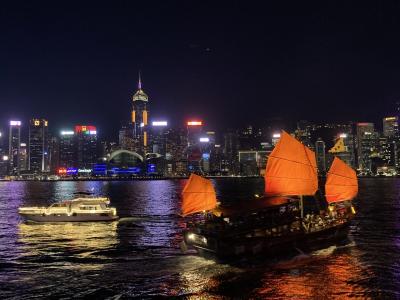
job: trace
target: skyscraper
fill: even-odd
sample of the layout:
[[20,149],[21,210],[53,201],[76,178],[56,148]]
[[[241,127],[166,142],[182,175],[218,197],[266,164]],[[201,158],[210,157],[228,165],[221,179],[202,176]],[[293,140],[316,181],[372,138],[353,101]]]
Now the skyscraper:
[[[367,152],[368,147],[375,138],[374,124],[366,122],[356,123],[356,136],[357,156],[358,168],[361,170],[366,169],[370,170],[370,164]],[[363,142],[364,138],[367,141]]]
[[139,142],[138,140],[134,138],[134,134],[133,136],[134,131],[132,123],[129,122],[122,125],[121,129],[119,131],[119,145],[120,149],[122,149],[132,151],[137,151]]
[[17,121],[13,120],[9,122],[9,153],[8,157],[9,165],[9,171],[10,175],[18,175],[19,173],[20,148],[21,128],[21,121]]
[[140,75],[139,73],[138,89],[132,98],[133,104],[132,114],[131,118],[133,126],[133,133],[134,139],[138,140],[138,149],[134,149],[142,155],[148,152],[148,147],[149,143],[148,138],[148,120],[149,116],[148,105],[148,97],[146,93],[142,89],[142,84]]
[[315,148],[317,164],[319,173],[323,175],[326,171],[326,161],[325,146],[325,142],[320,138],[318,138],[318,140],[316,142]]
[[165,174],[169,176],[182,175],[187,174],[187,156],[186,152],[187,146],[187,135],[186,130],[182,129],[174,129],[170,128],[165,132],[166,140],[166,152],[165,156],[166,160]]
[[53,174],[57,174],[57,170],[60,164],[60,147],[59,138],[56,136],[51,136],[49,139],[49,151],[48,149],[49,157],[49,165],[50,173]]
[[396,116],[392,116],[394,117],[387,117],[383,118],[383,135],[386,137],[396,137],[398,134],[399,133],[398,128],[398,117]]
[[70,130],[63,130],[65,131],[61,131],[60,139],[59,154],[59,167],[68,168],[76,167],[76,157],[75,136],[74,131]]
[[45,172],[49,171],[48,156],[48,121],[44,119],[31,119],[29,127],[29,134],[28,169],[32,172]]
[[84,126],[80,125],[75,126],[75,130],[77,161],[77,167],[84,169],[92,169],[94,165],[97,161],[97,130],[95,126],[88,125]]
[[150,150],[154,153],[157,153],[165,157],[166,153],[166,134],[168,130],[168,122],[166,121],[153,121],[152,124],[151,137],[152,135],[151,141],[152,139],[152,150]]
[[200,163],[202,158],[200,139],[202,137],[203,125],[202,121],[188,121],[187,124],[187,160],[188,164],[187,169],[190,172],[202,172]]
[[26,171],[28,168],[28,158],[29,154],[27,150],[27,144],[25,143],[21,143],[20,145],[19,162],[19,171]]

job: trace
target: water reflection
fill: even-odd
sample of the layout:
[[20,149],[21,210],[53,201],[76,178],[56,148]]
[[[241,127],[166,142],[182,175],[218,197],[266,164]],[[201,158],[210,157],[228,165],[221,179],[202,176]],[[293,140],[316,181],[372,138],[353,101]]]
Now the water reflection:
[[23,254],[20,255],[19,259],[35,259],[35,257],[41,257],[45,256],[50,260],[58,256],[80,258],[84,258],[89,256],[99,258],[101,255],[96,254],[106,250],[113,249],[118,244],[117,231],[117,222],[106,223],[102,222],[90,222],[86,223],[52,223],[47,224],[23,223],[19,224],[18,241]]
[[323,250],[328,253],[320,255],[320,253],[302,257],[298,259],[293,259],[283,264],[278,264],[264,274],[260,282],[261,287],[255,290],[253,294],[258,296],[267,297],[275,297],[278,295],[282,298],[309,299],[327,299],[331,298],[366,297],[364,288],[353,284],[362,279],[366,274],[357,258],[348,253],[331,253],[333,247],[331,247]]
[[[399,197],[400,179],[362,179],[360,183],[360,196],[356,203],[358,212],[350,233],[355,242],[339,247],[331,247],[306,255],[279,261],[243,262],[233,265],[222,264],[193,255],[181,255],[178,244],[182,238],[181,232],[185,225],[184,220],[179,216],[180,196],[184,181],[174,180],[167,181],[59,182],[0,182],[0,294],[2,298],[62,298],[75,297],[100,298],[176,296],[205,299],[236,298],[314,299],[341,298],[398,298],[400,278],[399,266],[400,256],[400,201]],[[117,207],[118,213],[123,219],[117,223],[94,223],[32,224],[22,223],[17,213],[18,206],[46,205],[53,202],[72,198],[74,192],[92,190],[96,194],[110,197],[112,205]],[[234,201],[239,198],[246,199],[256,192],[262,192],[263,185],[262,180],[244,180],[235,178],[214,180],[219,198],[224,201]]]

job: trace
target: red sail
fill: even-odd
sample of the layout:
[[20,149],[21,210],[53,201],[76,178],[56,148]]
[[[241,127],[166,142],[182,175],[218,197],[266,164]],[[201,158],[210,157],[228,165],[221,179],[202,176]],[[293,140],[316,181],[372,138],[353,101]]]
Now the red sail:
[[282,131],[281,138],[268,158],[265,177],[265,192],[267,196],[279,196],[302,195],[314,195],[318,188],[317,166],[316,164],[315,153],[284,131]]
[[336,156],[333,162],[328,173],[325,188],[326,198],[329,203],[336,202],[353,199],[357,195],[358,191],[358,183],[357,179],[356,172],[344,162],[338,158]]
[[217,203],[216,194],[213,186],[210,180],[204,178],[192,173],[184,188],[182,194],[183,198],[182,205],[182,215],[184,216],[198,212],[209,210],[215,208]]

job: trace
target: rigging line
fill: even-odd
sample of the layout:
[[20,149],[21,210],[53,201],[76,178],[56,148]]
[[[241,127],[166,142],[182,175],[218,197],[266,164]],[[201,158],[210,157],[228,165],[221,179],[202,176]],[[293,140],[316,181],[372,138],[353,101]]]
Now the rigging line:
[[312,164],[311,166],[311,162],[310,164],[307,164],[293,160],[288,159],[275,156],[271,156],[271,155],[267,158],[269,159],[271,157],[276,159],[280,159],[291,162],[307,166],[312,167],[314,169],[316,169],[316,166],[315,168]]
[[357,178],[355,179],[351,177],[348,177],[344,175],[337,174],[332,172],[328,172],[327,174],[330,174],[336,176],[345,178],[355,180],[357,181]]

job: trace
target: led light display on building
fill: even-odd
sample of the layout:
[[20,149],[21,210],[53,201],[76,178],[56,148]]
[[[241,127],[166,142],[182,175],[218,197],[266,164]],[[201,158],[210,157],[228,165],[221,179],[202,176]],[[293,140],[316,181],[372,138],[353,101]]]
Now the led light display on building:
[[10,126],[21,126],[21,121],[12,121],[14,120],[10,121],[9,125],[10,123]]
[[200,126],[202,125],[202,121],[188,121],[187,124],[187,126]]
[[66,173],[69,175],[76,175],[78,173],[78,169],[74,168],[67,168]]
[[105,164],[95,164],[93,168],[93,174],[96,175],[106,175],[107,173],[107,165]]
[[95,132],[94,134],[98,133],[95,131],[97,131],[95,126],[87,125],[78,125],[76,126],[75,127],[75,133],[78,133],[91,134],[91,132]]
[[397,120],[397,117],[385,117],[384,120],[387,121],[393,121]]
[[61,175],[66,174],[67,173],[67,169],[65,168],[58,168],[58,174]]
[[61,135],[74,135],[74,131],[61,131]]
[[159,126],[167,126],[168,124],[168,122],[166,121],[153,121],[152,124],[152,126],[158,127]]

